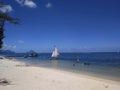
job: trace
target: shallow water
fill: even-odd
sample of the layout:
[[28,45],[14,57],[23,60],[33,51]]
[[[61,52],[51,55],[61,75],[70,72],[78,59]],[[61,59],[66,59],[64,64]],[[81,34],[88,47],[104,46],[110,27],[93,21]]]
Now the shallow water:
[[[82,73],[80,72],[94,76],[99,76],[101,77],[110,79],[120,81],[120,53],[114,52],[112,53],[61,53],[59,59],[57,60],[50,60],[51,58],[51,53],[40,53],[38,57],[30,57],[26,58],[22,57],[26,54],[21,53],[23,54],[16,54],[11,56],[18,56],[14,58],[18,59],[17,60],[25,62],[28,64],[34,65],[37,66],[50,68],[59,69],[65,70],[78,73]],[[77,61],[78,57],[80,60],[80,61],[78,64]],[[89,63],[89,65],[85,65],[84,63]]]

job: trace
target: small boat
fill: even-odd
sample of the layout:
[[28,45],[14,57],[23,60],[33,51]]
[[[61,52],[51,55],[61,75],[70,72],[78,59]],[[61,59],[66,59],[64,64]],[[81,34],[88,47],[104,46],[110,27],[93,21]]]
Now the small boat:
[[52,53],[52,57],[51,55],[52,59],[58,59],[59,53],[57,47],[55,45],[53,52]]

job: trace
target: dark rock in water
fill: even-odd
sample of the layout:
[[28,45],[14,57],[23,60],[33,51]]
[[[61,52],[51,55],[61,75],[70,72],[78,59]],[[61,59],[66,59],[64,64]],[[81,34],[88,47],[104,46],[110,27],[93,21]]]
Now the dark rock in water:
[[32,50],[28,52],[27,52],[25,56],[24,54],[24,58],[33,57],[37,57],[38,55],[38,53]]

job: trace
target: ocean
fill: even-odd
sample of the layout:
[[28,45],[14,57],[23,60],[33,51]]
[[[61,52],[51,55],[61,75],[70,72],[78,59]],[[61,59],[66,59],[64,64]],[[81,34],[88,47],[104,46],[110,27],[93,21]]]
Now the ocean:
[[[58,69],[65,70],[77,73],[82,73],[80,72],[94,76],[98,76],[100,77],[107,78],[115,80],[119,80],[120,82],[120,53],[118,52],[95,52],[93,53],[60,53],[59,59],[55,60],[51,60],[51,53],[39,53],[38,57],[32,57],[24,58],[25,53],[19,53],[8,55],[6,56],[11,56],[15,58],[20,61],[24,62],[28,64],[40,67],[44,67]],[[80,59],[79,64],[77,61],[78,57]]]

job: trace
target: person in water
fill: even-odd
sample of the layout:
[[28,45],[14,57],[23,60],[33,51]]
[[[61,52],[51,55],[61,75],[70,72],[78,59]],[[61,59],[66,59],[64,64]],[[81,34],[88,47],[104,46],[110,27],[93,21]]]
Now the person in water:
[[72,65],[75,66],[75,64]]
[[80,59],[81,58],[77,57],[77,63],[80,63]]

